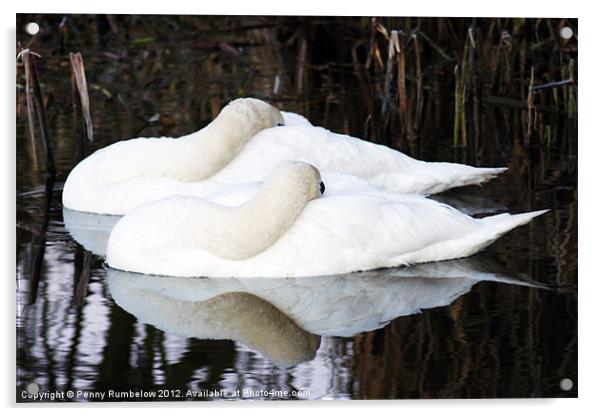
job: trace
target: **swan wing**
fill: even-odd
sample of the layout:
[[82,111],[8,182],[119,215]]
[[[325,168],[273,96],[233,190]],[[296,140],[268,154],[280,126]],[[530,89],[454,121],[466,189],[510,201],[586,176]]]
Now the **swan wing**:
[[337,134],[320,127],[301,125],[293,125],[266,129],[257,134],[227,166],[215,175],[214,179],[224,182],[237,182],[243,177],[251,181],[260,181],[278,164],[287,160],[298,160],[312,164],[322,171],[329,171],[357,176],[383,189],[394,192],[429,194],[438,193],[454,187],[484,183],[503,172],[507,168],[478,168],[460,164],[441,162],[425,162],[414,159],[398,151],[343,134]]

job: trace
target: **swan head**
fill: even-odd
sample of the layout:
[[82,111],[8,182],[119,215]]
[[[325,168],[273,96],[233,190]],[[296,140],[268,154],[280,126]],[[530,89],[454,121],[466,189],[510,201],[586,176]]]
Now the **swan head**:
[[253,98],[239,98],[230,102],[221,112],[232,117],[236,120],[250,127],[254,134],[264,129],[284,125],[284,118],[278,109],[271,105],[261,100]]
[[325,190],[325,186],[321,179],[320,171],[311,164],[299,161],[288,161],[280,164],[273,169],[268,178],[269,187],[276,187],[285,193],[290,194],[290,198],[293,198],[293,194],[300,196],[306,203],[321,196]]

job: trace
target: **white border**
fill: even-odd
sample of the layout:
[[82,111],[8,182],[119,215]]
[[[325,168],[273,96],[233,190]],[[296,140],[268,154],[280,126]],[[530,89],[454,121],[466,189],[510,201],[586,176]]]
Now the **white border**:
[[[600,27],[602,23],[595,2],[580,2],[507,0],[495,2],[446,1],[330,2],[321,0],[283,1],[266,0],[242,1],[221,0],[214,2],[201,1],[127,2],[120,0],[104,0],[100,2],[81,2],[28,0],[15,5],[11,2],[3,2],[2,13],[4,40],[2,44],[5,65],[1,68],[4,87],[1,116],[5,134],[1,139],[3,200],[0,204],[3,236],[0,251],[5,272],[3,278],[4,313],[2,352],[4,374],[0,378],[0,392],[4,406],[11,406],[15,396],[15,348],[14,309],[15,237],[15,68],[14,63],[15,12],[68,13],[236,14],[312,15],[345,15],[468,16],[579,17],[579,150],[579,266],[580,289],[579,296],[579,399],[521,400],[357,401],[351,403],[257,403],[185,404],[146,403],[144,413],[164,414],[167,407],[175,407],[177,412],[222,412],[281,413],[334,412],[336,408],[342,412],[364,414],[375,406],[378,412],[401,414],[412,412],[424,414],[497,415],[526,411],[543,412],[547,415],[590,414],[594,408],[600,409],[597,389],[600,384],[600,342],[599,295],[602,291],[601,280],[594,260],[600,256],[600,199],[601,133],[597,121],[602,104],[601,97]],[[19,406],[18,412],[54,413],[81,412],[81,406],[49,405],[40,410],[39,406]],[[86,412],[106,413],[108,407],[129,408],[129,404],[99,404],[86,406]]]

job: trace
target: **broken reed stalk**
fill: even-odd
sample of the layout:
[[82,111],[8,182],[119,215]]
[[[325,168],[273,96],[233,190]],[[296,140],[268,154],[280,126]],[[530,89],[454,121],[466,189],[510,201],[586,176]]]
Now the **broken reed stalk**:
[[374,52],[376,45],[376,18],[372,17],[371,21],[370,40],[370,46],[368,55],[366,59],[365,66],[366,69],[369,69],[374,56]]
[[93,128],[90,110],[89,99],[82,55],[78,52],[69,54],[71,65],[71,77],[72,99],[75,115],[76,135],[76,139],[78,151],[78,160],[83,159],[84,155],[84,141],[83,143],[84,130],[89,141],[93,142]]
[[[422,74],[421,55],[421,51],[419,41],[417,35],[413,34],[412,36],[414,44],[415,52],[416,66],[415,70],[416,74],[416,108],[413,128],[414,132],[418,132],[420,123],[422,118],[423,99],[422,84]],[[414,138],[412,134],[412,139]]]
[[407,104],[406,77],[405,43],[403,35],[401,41],[397,43],[399,43],[399,47],[397,60],[398,64],[398,83],[399,105],[401,125],[402,125],[401,132],[403,137],[404,131],[404,121],[406,120]]
[[461,135],[462,141],[461,146],[466,147],[468,143],[467,120],[466,111],[467,113],[467,93],[468,71],[468,63],[469,49],[470,49],[468,36],[467,35],[463,51],[460,75],[460,111]]
[[[374,16],[371,20],[371,24],[370,45],[369,53],[365,63],[365,69],[369,70],[374,59],[381,70],[385,67],[381,57],[377,42],[376,37],[377,32],[383,32],[384,27],[378,23],[376,18]],[[385,38],[387,35],[385,29]]]
[[474,99],[475,93],[474,89],[475,83],[475,63],[474,65],[475,57],[476,42],[474,36],[474,27],[469,27],[465,46],[468,50],[468,63],[466,85],[466,130],[467,128],[466,144],[470,144],[473,149],[475,144],[474,119],[475,115],[474,110]]
[[307,49],[308,45],[307,39],[305,35],[301,34],[299,42],[299,47],[297,61],[296,87],[297,93],[301,94],[303,91],[305,74],[306,74]]
[[73,69],[72,67],[71,80],[71,90],[72,105],[74,110],[75,122],[75,135],[77,151],[77,161],[81,161],[84,157],[84,128],[83,124],[84,122],[82,114],[82,106],[78,91],[76,82],[75,77],[73,73]]
[[528,89],[527,106],[528,116],[528,120],[526,140],[526,145],[530,145],[536,119],[537,115],[535,107],[534,94],[535,93],[534,86],[535,81],[534,70],[534,66],[531,67],[530,80]]
[[28,74],[28,70],[24,63],[25,68],[26,88],[25,86],[26,96],[26,103],[27,113],[28,127],[32,149],[34,166],[39,169],[37,142],[35,135],[35,107],[31,84],[30,76]]
[[453,141],[453,145],[456,147],[460,145],[461,127],[461,109],[462,105],[461,98],[461,92],[462,90],[460,69],[458,65],[455,65],[454,69],[455,83],[454,101],[455,105],[454,112],[454,124]]
[[454,94],[454,118],[453,141],[453,146],[458,146],[459,142],[460,131],[459,108],[459,70],[458,65],[455,65],[454,70],[455,87]]
[[474,29],[470,27],[466,37],[460,66],[456,65],[454,70],[455,80],[455,108],[454,125],[453,146],[458,146],[467,147],[469,143],[474,144],[474,130],[475,120],[478,116],[475,112],[475,63],[474,65],[475,57],[476,43],[474,35]]
[[23,63],[25,69],[26,89],[26,97],[29,127],[31,137],[33,137],[35,129],[34,122],[34,113],[36,114],[39,127],[42,137],[42,141],[46,159],[46,170],[48,174],[54,175],[55,171],[54,161],[51,143],[51,139],[43,97],[40,86],[35,62],[35,58],[41,56],[27,49],[20,50],[19,57]]
[[381,107],[381,119],[383,120],[382,133],[384,138],[386,135],[386,130],[388,126],[390,117],[390,103],[393,93],[392,87],[393,73],[395,58],[400,49],[398,31],[392,30],[389,35],[389,40],[388,51],[382,100]]
[[[574,85],[566,87],[568,88],[568,99],[567,118],[571,120],[574,119],[577,111],[577,102]],[[574,82],[574,59],[570,59],[568,67],[568,71],[569,79]]]
[[497,50],[492,89],[493,93],[500,96],[505,96],[510,83],[507,77],[511,76],[511,72],[508,67],[509,54],[508,49],[512,47],[512,36],[506,31],[502,31],[499,43],[497,47]]

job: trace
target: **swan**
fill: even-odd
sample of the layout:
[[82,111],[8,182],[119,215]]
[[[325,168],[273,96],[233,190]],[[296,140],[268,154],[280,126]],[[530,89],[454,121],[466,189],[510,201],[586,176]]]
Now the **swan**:
[[272,106],[260,100],[248,98],[231,101],[210,124],[200,131],[178,138],[138,138],[118,142],[95,152],[79,163],[69,174],[64,186],[62,200],[64,206],[73,210],[103,214],[123,215],[140,204],[174,195],[205,197],[222,189],[227,189],[243,182],[262,182],[273,167],[286,160],[300,160],[313,164],[323,171],[329,171],[356,176],[386,190],[397,192],[428,194],[441,192],[449,188],[485,182],[505,170],[505,168],[478,168],[452,163],[430,163],[417,160],[389,148],[313,126],[302,116],[292,113],[282,113]]
[[271,173],[253,198],[239,206],[228,206],[192,197],[176,196],[144,204],[124,216],[115,224],[107,242],[107,262],[110,267],[127,271],[185,277],[201,276],[214,277],[290,277],[335,274],[466,257],[478,252],[503,234],[546,211],[539,211],[515,215],[502,214],[477,220],[450,207],[419,195],[398,194],[377,190],[357,191],[319,198],[325,187],[317,168],[308,163],[292,161],[280,164]]
[[[72,210],[63,206],[62,209],[64,225],[72,238],[87,250],[100,257],[105,257],[108,237],[112,229],[121,216],[115,215],[98,214]],[[448,205],[470,216],[478,215],[482,216],[507,212],[507,207],[484,195],[456,191],[435,195],[430,198]],[[225,186],[220,190],[205,197],[207,201],[229,206],[235,206],[240,205],[254,197],[261,187],[261,181],[229,186]],[[329,185],[322,196],[326,197],[353,192],[369,192],[378,191],[376,188],[356,178],[341,174],[325,173],[322,177]]]
[[[121,216],[115,215],[99,214],[73,210],[63,206],[62,211],[64,225],[72,238],[87,250],[100,257],[106,257],[106,246],[110,232]],[[465,214],[472,216],[477,215],[481,216],[497,214],[508,211],[508,208],[489,197],[479,194],[470,193],[465,190],[456,190],[432,196],[430,198],[442,203],[449,205]],[[261,182],[253,182],[222,187],[219,191],[204,197],[209,201],[228,206],[235,206],[240,205],[253,197],[261,187]],[[323,194],[325,197],[359,191],[364,192],[376,191],[376,188],[356,178],[341,174],[327,173],[322,176],[329,185]]]
[[259,352],[279,366],[288,367],[314,358],[322,336],[352,337],[360,333],[382,328],[398,317],[415,314],[427,309],[449,305],[479,282],[488,281],[531,287],[545,287],[507,274],[498,264],[480,256],[472,258],[420,265],[408,268],[387,269],[332,276],[320,276],[280,280],[265,278],[222,278],[212,279],[182,278],[140,274],[108,269],[107,273],[109,290],[114,301],[122,308],[137,317],[140,322],[152,325],[172,334],[203,339],[229,339],[238,341]]

